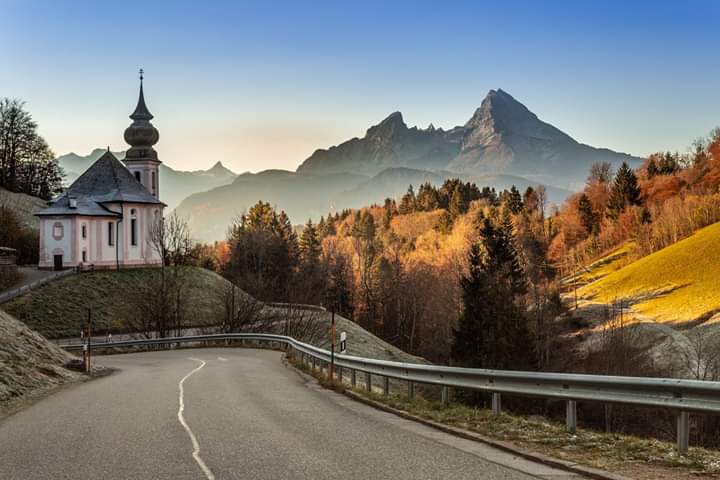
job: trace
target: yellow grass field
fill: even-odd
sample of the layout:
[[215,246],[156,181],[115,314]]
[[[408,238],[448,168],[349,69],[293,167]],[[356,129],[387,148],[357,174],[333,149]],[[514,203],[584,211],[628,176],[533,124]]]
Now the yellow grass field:
[[673,245],[640,259],[581,288],[578,292],[580,297],[599,302],[609,303],[621,299],[629,299],[633,305],[633,310],[642,316],[664,323],[680,323],[696,320],[702,317],[710,317],[712,313],[720,311],[720,223],[716,223]]

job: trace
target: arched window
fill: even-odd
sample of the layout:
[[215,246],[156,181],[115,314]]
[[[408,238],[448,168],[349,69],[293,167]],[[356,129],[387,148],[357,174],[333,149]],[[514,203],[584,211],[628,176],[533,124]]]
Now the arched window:
[[136,211],[135,209],[131,209],[130,213],[131,217],[130,223],[131,233],[131,246],[137,246],[137,224]]
[[141,172],[139,171],[135,171],[135,177],[139,183],[140,181],[141,183]]
[[152,193],[153,195],[157,195],[156,190],[156,175],[154,171],[152,171],[151,174],[151,187]]

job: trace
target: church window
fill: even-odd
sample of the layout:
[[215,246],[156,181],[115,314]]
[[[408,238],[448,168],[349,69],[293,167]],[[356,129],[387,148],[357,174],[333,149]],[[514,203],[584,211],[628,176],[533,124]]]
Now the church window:
[[114,222],[108,222],[108,245],[110,246],[114,246],[115,244],[114,231]]
[[151,172],[151,182],[152,194],[155,195],[156,195],[156,184],[155,171]]
[[132,208],[131,213],[131,243],[132,247],[137,245],[137,225],[136,210]]
[[138,182],[141,182],[141,172],[139,171],[135,171],[135,177]]
[[86,250],[82,250],[82,261],[83,263],[87,262],[87,252]]
[[86,224],[82,224],[81,229],[81,235],[83,239],[86,239],[87,237],[87,228]]

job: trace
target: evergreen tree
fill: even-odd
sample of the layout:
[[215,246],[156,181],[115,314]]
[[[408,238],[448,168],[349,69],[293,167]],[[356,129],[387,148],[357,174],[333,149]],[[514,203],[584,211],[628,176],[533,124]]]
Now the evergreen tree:
[[400,214],[406,214],[414,212],[416,209],[416,197],[412,185],[410,185],[406,194],[402,196],[398,210]]
[[299,246],[299,253],[301,265],[305,271],[317,270],[321,251],[320,241],[317,230],[310,219],[309,219],[300,237]]
[[582,223],[588,234],[593,234],[597,232],[597,220],[589,198],[585,193],[582,193],[578,200],[578,209]]
[[459,183],[455,188],[452,194],[449,205],[448,210],[450,217],[453,221],[461,215],[467,211],[466,205],[463,198],[462,189]]
[[607,208],[609,217],[615,219],[624,211],[627,207],[640,204],[640,190],[637,183],[637,178],[632,169],[624,162],[618,170],[613,183]]
[[463,294],[463,311],[453,338],[452,355],[455,362],[467,367],[516,369],[530,367],[534,362],[525,310],[522,304],[522,295],[525,290],[524,277],[512,244],[512,238],[505,233],[506,227],[496,228],[489,219],[483,218],[480,227],[480,240],[471,246],[468,261],[469,265],[468,274],[461,279]]
[[510,189],[506,194],[504,200],[505,205],[509,208],[512,213],[517,214],[522,210],[523,206],[523,202],[522,197],[518,189],[513,184]]

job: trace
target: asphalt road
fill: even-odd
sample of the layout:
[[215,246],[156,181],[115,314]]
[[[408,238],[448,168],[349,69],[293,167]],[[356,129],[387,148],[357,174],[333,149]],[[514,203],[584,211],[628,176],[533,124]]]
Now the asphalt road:
[[102,363],[119,370],[107,377],[67,387],[18,413],[0,421],[0,479],[96,479],[105,480],[128,479],[305,479],[312,480],[345,478],[358,479],[576,479],[580,477],[527,461],[478,443],[461,439],[377,410],[321,388],[282,363],[280,353],[266,350],[234,349],[199,349],[143,353],[102,357]]

